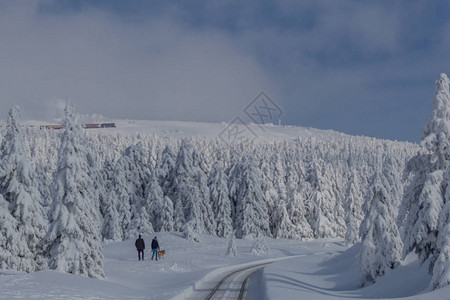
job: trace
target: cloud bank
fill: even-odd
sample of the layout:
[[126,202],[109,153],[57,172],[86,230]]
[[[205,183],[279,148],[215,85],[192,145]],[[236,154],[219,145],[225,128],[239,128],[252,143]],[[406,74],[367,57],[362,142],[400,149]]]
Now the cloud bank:
[[12,2],[2,10],[0,17],[0,39],[2,43],[0,50],[0,92],[2,110],[6,111],[11,104],[19,104],[27,118],[53,118],[60,113],[60,100],[71,98],[80,113],[99,113],[115,118],[217,121],[227,120],[236,114],[263,89],[271,89],[270,82],[255,59],[238,49],[232,41],[211,30],[194,31],[183,27],[166,16],[136,23],[129,23],[95,9],[75,14],[43,14],[38,12],[38,5],[20,5]]

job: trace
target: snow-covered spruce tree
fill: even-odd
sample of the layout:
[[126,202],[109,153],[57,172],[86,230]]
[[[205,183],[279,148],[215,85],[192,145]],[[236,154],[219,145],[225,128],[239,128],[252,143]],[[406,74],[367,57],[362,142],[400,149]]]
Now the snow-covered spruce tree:
[[[434,261],[439,255],[439,247],[437,243],[439,228],[439,216],[444,205],[444,198],[446,186],[444,176],[449,163],[450,153],[450,104],[449,79],[445,74],[441,74],[436,82],[436,93],[432,102],[432,114],[423,131],[421,144],[423,149],[408,161],[405,173],[413,176],[411,182],[405,191],[399,216],[399,223],[404,223],[404,256],[413,251],[417,253],[422,263],[432,256],[429,267],[431,272],[434,266]],[[435,277],[433,283],[441,281]]]
[[253,245],[251,250],[251,254],[254,255],[262,255],[269,254],[270,252],[270,250],[266,244],[264,239],[262,238],[258,238]]
[[[164,220],[167,216],[165,210],[164,212],[165,201],[163,192],[158,182],[158,178],[157,174],[159,173],[157,169],[154,169],[150,178],[149,184],[147,188],[146,206],[151,220],[152,220],[153,227],[157,232],[161,231],[162,225],[165,220]],[[173,215],[165,222],[173,223]],[[172,215],[173,213],[173,207],[172,209]]]
[[49,267],[59,271],[96,278],[104,278],[102,249],[100,244],[101,240],[101,233],[100,214],[95,197],[94,185],[90,176],[92,167],[89,162],[90,153],[81,127],[78,122],[72,106],[69,102],[65,109],[65,116],[63,120],[63,131],[61,135],[61,142],[58,154],[57,168],[54,177],[54,197],[50,217],[50,227],[46,239],[48,245]]
[[23,253],[29,253],[29,250],[24,243],[19,241],[19,236],[17,233],[18,222],[10,213],[8,206],[8,203],[0,193],[0,270],[12,269],[13,270],[28,270],[32,264],[30,262],[30,257],[23,257]]
[[[146,189],[150,175],[150,171],[147,167],[146,154],[143,147],[140,143],[134,146],[127,147],[124,153],[124,157],[127,162],[126,165],[130,169],[126,169],[127,174],[132,193],[129,195],[128,200],[130,203],[131,217],[128,229],[124,231],[124,238],[127,239],[137,237],[140,233],[145,235],[154,232],[148,212],[147,212],[145,199]],[[128,199],[122,199],[125,201]]]
[[39,184],[37,186],[38,189],[41,195],[42,195],[42,199],[44,208],[49,208],[47,207],[51,206],[52,201],[51,196],[51,182],[52,184],[51,176],[47,175],[51,172],[49,172],[49,167],[47,166],[43,166],[42,164],[38,163],[35,166],[35,174],[36,180]]
[[344,237],[346,232],[345,217],[345,213],[343,205],[343,195],[346,189],[342,190],[341,184],[339,184],[339,178],[345,179],[337,173],[341,169],[338,162],[338,166],[335,167],[330,164],[327,164],[324,173],[324,178],[328,180],[331,197],[334,201],[333,213],[331,217],[336,229],[335,236],[338,237]]
[[161,215],[161,221],[159,231],[164,232],[169,232],[174,230],[174,224],[173,217],[174,211],[173,204],[170,198],[166,196],[165,196],[163,200],[163,203]]
[[232,222],[231,215],[231,201],[229,197],[228,187],[227,184],[228,180],[226,175],[223,170],[223,162],[217,161],[214,166],[210,177],[208,183],[210,190],[211,201],[216,223],[216,233],[218,237],[229,237],[233,232]]
[[[436,245],[439,251],[432,259],[434,263],[432,273],[432,279],[430,283],[430,289],[435,289],[444,287],[450,285],[450,189],[447,187],[445,198],[446,202],[440,214],[438,225],[438,233]],[[449,169],[447,169],[446,179],[448,175]]]
[[114,191],[113,191],[108,194],[108,196],[104,202],[102,208],[103,219],[102,238],[105,240],[122,241],[123,237],[123,231],[120,225],[119,215],[118,210],[118,206],[116,201],[116,197]]
[[194,150],[192,153],[193,165],[201,169],[205,175],[208,175],[210,171],[209,163],[206,159],[205,155],[200,151],[198,149],[194,149]]
[[[304,199],[302,199],[299,192],[300,184],[300,177],[303,173],[299,168],[299,164],[295,161],[294,156],[291,152],[286,159],[286,174],[288,174],[286,180],[286,208],[289,215],[289,219],[295,227],[297,238],[301,239],[306,238],[310,238],[313,236],[311,228],[309,224],[306,219],[306,211],[304,203]],[[288,150],[287,145],[284,145],[287,152]]]
[[286,195],[286,181],[285,183],[286,176],[285,171],[285,167],[281,158],[281,151],[277,152],[276,152],[271,156],[270,161],[271,175],[272,173],[273,183],[274,187],[278,194],[278,199],[281,199],[286,200],[287,196]]
[[125,172],[122,172],[120,167],[117,167],[115,171],[115,176],[113,177],[112,188],[108,196],[107,207],[103,209],[104,213],[104,238],[111,239],[117,241],[121,241],[125,239],[125,235],[131,222],[131,208],[129,198],[132,193],[132,189],[131,185],[127,179]]
[[[215,226],[214,215],[211,208],[209,190],[207,186],[206,176],[201,169],[193,165],[192,155],[190,151],[190,145],[185,139],[180,147],[175,166],[170,176],[169,198],[175,202],[175,209],[174,216],[175,230],[182,230],[185,234],[186,238],[198,241],[201,234],[215,234]],[[183,228],[178,228],[184,220]]]
[[[432,280],[430,283],[430,288],[435,289],[444,287],[450,285],[450,169],[447,164],[443,178],[442,186],[444,195],[444,203],[439,215],[436,242],[436,250],[430,260],[430,270],[432,267]],[[444,84],[443,93],[448,101],[448,105],[450,106],[450,102],[448,81],[443,83],[438,82],[438,88],[440,84]]]
[[117,199],[115,196],[112,184],[114,176],[114,167],[112,163],[109,159],[106,159],[101,170],[102,180],[105,195],[104,199],[100,202],[101,204],[100,208],[103,219],[102,238],[105,240],[122,241],[123,233],[119,223],[118,206]]
[[126,147],[122,156],[118,161],[115,167],[114,176],[111,184],[113,189],[109,196],[112,203],[117,203],[118,220],[118,225],[122,232],[122,239],[129,239],[135,237],[139,234],[146,234],[152,232],[152,228],[150,219],[146,211],[141,209],[144,205],[145,187],[148,181],[149,175],[149,171],[146,167],[145,154],[140,144]]
[[233,228],[235,228],[234,226],[236,218],[236,213],[237,201],[238,195],[242,180],[243,168],[242,164],[240,162],[236,162],[232,164],[231,164],[229,168],[225,172],[228,178],[228,187],[229,195],[231,203],[231,214],[233,222]]
[[289,216],[290,221],[291,221],[295,228],[295,238],[302,239],[306,239],[313,238],[313,232],[310,225],[306,219],[306,209],[304,203],[304,199],[302,199],[299,192],[296,191],[292,193],[291,198],[289,202],[286,206]]
[[18,266],[19,270],[29,272],[43,269],[45,266],[43,255],[43,238],[45,237],[48,227],[48,223],[42,203],[43,203],[42,196],[38,189],[38,185],[34,170],[25,154],[23,144],[23,137],[18,123],[20,116],[20,112],[18,106],[13,106],[9,112],[7,123],[7,131],[5,136],[2,141],[0,148],[0,192],[8,203],[11,214],[17,221],[16,231],[17,237],[17,245],[14,246],[21,250],[17,253],[22,262]]
[[[274,230],[272,234],[274,238],[302,239],[302,237],[297,230],[296,226],[291,222],[289,214],[287,210],[285,201],[281,199],[277,203],[274,211],[272,222],[274,223]],[[308,226],[309,228],[309,223]]]
[[235,232],[233,232],[230,237],[229,243],[228,246],[226,255],[232,257],[237,258],[238,256],[237,248],[235,238]]
[[147,205],[139,205],[134,208],[133,214],[133,218],[131,219],[129,231],[130,237],[137,236],[140,234],[144,235],[148,235],[154,232],[153,226],[150,220],[150,217],[147,211],[146,206]]
[[309,211],[308,220],[316,238],[333,237],[339,236],[339,224],[336,219],[335,212],[337,204],[336,198],[333,192],[332,185],[333,178],[328,177],[329,173],[327,171],[328,168],[322,160],[318,159],[317,160],[313,160],[309,168],[309,175],[307,179],[311,186],[312,192],[308,202],[308,207]]
[[242,182],[237,196],[236,219],[235,218],[236,237],[245,239],[249,238],[251,239],[263,236],[271,236],[269,225],[269,218],[262,188],[262,175],[260,170],[255,165],[254,159],[247,159],[243,168]]
[[393,200],[387,192],[384,186],[382,175],[377,173],[369,193],[367,200],[364,204],[365,217],[360,226],[361,248],[359,257],[363,276],[363,285],[373,283],[377,277],[383,276],[388,269],[392,269],[398,266],[402,257],[402,243],[395,219]]
[[345,243],[348,245],[353,245],[359,241],[359,228],[362,218],[362,205],[363,201],[361,193],[361,190],[358,179],[358,176],[354,170],[350,177],[350,181],[348,186],[346,199],[345,204],[345,220],[347,228],[345,238]]
[[187,240],[199,242],[201,238],[201,235],[206,233],[215,235],[215,222],[213,213],[209,201],[210,201],[209,190],[206,184],[206,178],[203,172],[198,168],[193,180],[199,185],[188,186],[189,193],[184,196],[186,223],[183,227],[183,231]]
[[280,216],[276,215],[277,209],[276,211],[277,202],[285,198],[280,198],[279,192],[275,189],[272,175],[272,171],[269,164],[266,159],[262,159],[260,163],[259,169],[261,170],[262,180],[262,188],[264,195],[264,200],[266,204],[270,221],[269,226],[272,236],[276,237],[275,233],[277,229],[276,228],[277,224],[280,220],[276,219]]
[[158,176],[159,183],[165,195],[167,195],[170,183],[169,180],[170,180],[170,176],[176,164],[176,156],[173,151],[170,145],[166,145],[161,155],[161,163],[159,167],[160,168],[157,168],[158,171],[156,175]]
[[205,229],[207,234],[216,235],[216,223],[214,213],[212,209],[211,202],[210,191],[207,182],[208,179],[205,173],[198,167],[195,175],[194,180],[197,184],[200,197],[201,201],[201,206]]
[[182,231],[183,229],[183,227],[186,222],[186,220],[184,214],[184,208],[182,203],[181,200],[177,199],[175,202],[174,207],[174,212],[173,217],[174,219],[174,223],[173,227],[174,231]]

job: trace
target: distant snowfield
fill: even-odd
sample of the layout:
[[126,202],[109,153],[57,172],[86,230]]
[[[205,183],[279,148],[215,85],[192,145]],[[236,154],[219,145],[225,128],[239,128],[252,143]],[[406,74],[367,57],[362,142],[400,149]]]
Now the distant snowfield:
[[[250,254],[254,241],[246,240],[236,240],[239,258],[225,256],[229,240],[207,236],[199,243],[192,243],[183,238],[180,233],[157,233],[161,248],[166,250],[166,257],[157,261],[150,260],[150,251],[146,249],[146,261],[138,261],[133,239],[122,242],[103,243],[107,280],[92,279],[48,270],[29,274],[9,271],[0,272],[0,299],[183,299],[190,296],[194,286],[198,286],[208,274],[219,274],[233,268],[231,266],[269,258],[278,258],[299,255],[305,256],[274,262],[265,268],[257,288],[268,299],[355,299],[408,297],[403,299],[449,299],[450,288],[446,288],[429,293],[425,293],[430,279],[425,267],[420,269],[414,257],[409,257],[403,265],[380,279],[376,284],[360,289],[361,279],[357,262],[357,247],[347,249],[340,240],[333,239],[304,241],[264,239],[271,250],[270,254],[257,256]],[[145,241],[148,246],[153,236],[145,236]],[[253,279],[250,284],[255,284]]]
[[[234,129],[233,124],[225,123],[208,123],[175,121],[130,120],[110,120],[106,121],[91,121],[95,123],[115,122],[117,128],[86,129],[87,132],[111,134],[137,134],[156,135],[162,138],[185,138],[189,137],[212,138],[221,138],[225,141],[233,141],[239,137],[254,139],[254,141],[278,140],[289,139],[300,137],[315,137],[324,139],[350,137],[352,136],[330,130],[324,130],[294,126],[285,125],[259,124],[238,124],[237,128],[239,132],[238,136],[232,135]],[[41,125],[58,124],[57,122],[31,121],[27,121],[23,124],[37,126]]]
[[[161,137],[181,138],[186,137],[191,137],[222,138],[226,141],[233,141],[237,136],[229,136],[227,132],[233,133],[233,124],[221,123],[202,123],[192,122],[170,121],[149,121],[145,120],[137,121],[115,120],[116,128],[108,129],[112,132],[117,132],[133,134],[140,133],[155,134]],[[290,139],[302,136],[313,136],[323,138],[330,138],[345,137],[347,135],[330,130],[323,130],[293,126],[276,125],[268,124],[261,125],[257,124],[238,124],[239,136],[251,138],[255,137],[255,141],[261,141],[269,139]]]

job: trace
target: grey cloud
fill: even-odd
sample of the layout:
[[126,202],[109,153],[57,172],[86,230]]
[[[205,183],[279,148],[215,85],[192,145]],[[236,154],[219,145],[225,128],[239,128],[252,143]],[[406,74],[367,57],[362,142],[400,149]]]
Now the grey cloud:
[[242,51],[229,39],[209,29],[201,32],[186,28],[166,16],[137,24],[123,22],[96,10],[88,10],[80,14],[64,15],[43,15],[36,12],[36,6],[12,5],[1,14],[0,38],[2,42],[0,49],[0,93],[2,110],[6,111],[13,103],[21,105],[24,116],[28,118],[53,118],[61,99],[71,98],[81,113],[99,113],[115,118],[129,118],[216,121],[226,121],[234,118],[259,91],[266,90],[274,92],[274,88],[256,60]]

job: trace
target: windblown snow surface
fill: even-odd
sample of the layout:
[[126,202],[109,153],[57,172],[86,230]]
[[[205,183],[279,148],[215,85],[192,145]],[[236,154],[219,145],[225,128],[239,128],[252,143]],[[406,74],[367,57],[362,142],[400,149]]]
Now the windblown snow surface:
[[[450,289],[446,288],[432,292],[426,292],[430,279],[425,267],[421,268],[414,257],[410,257],[397,269],[389,273],[373,285],[361,288],[360,284],[362,279],[358,267],[357,258],[357,246],[350,248],[345,247],[340,239],[331,239],[303,241],[264,238],[271,253],[260,255],[251,254],[255,241],[247,240],[236,240],[238,254],[237,258],[227,256],[228,239],[204,236],[200,243],[190,242],[183,238],[181,233],[157,233],[161,248],[166,250],[166,257],[157,261],[151,260],[150,250],[146,251],[145,261],[138,261],[133,239],[121,242],[102,243],[105,257],[105,272],[107,277],[104,281],[47,270],[29,274],[25,273],[3,271],[0,275],[0,299],[185,299],[193,295],[197,287],[201,285],[203,279],[224,274],[235,266],[269,258],[292,258],[275,262],[267,266],[261,274],[256,275],[258,280],[252,280],[250,290],[267,299],[355,299],[378,298],[430,299],[449,299]],[[143,238],[149,244],[154,235]]]

